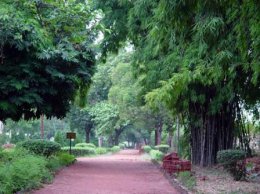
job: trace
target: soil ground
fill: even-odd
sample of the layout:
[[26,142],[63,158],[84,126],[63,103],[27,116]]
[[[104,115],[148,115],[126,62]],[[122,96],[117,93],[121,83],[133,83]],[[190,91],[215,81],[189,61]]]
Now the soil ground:
[[197,181],[197,186],[195,187],[196,193],[203,194],[260,194],[260,184],[257,182],[235,181],[233,179],[229,174],[222,169],[220,168],[202,168],[195,166],[193,166],[193,172],[194,170],[196,175]]
[[148,161],[143,159],[139,154],[137,150],[123,150],[116,154],[89,158],[78,158],[75,164],[62,170],[56,176],[53,183],[49,185],[45,185],[45,187],[34,192],[34,194],[174,194],[185,193],[178,188],[174,188],[155,165]]

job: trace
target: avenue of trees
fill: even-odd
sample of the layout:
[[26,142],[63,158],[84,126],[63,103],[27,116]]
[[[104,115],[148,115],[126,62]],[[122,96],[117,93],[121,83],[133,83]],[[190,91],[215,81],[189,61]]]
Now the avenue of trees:
[[[62,135],[59,129],[78,131],[86,142],[97,142],[97,138],[102,138],[106,144],[115,145],[123,141],[152,145],[167,144],[191,159],[194,165],[209,166],[216,163],[217,151],[239,147],[251,155],[250,141],[252,132],[259,133],[260,65],[260,5],[256,0],[243,1],[159,0],[110,0],[106,1],[52,0],[1,0],[0,5],[0,120],[4,121],[9,128],[16,128],[9,119],[22,122],[26,134],[33,128],[39,131],[39,123],[29,119],[38,119],[42,115],[52,119],[53,123],[62,121],[63,125],[48,133],[49,137],[54,136],[63,142]],[[24,120],[30,120],[28,127]],[[64,120],[56,120],[51,117],[56,117]]]
[[104,11],[104,17],[100,22],[109,30],[104,32],[104,38],[101,44],[104,58],[111,51],[117,51],[126,41],[130,41],[134,46],[135,50],[132,63],[135,75],[140,81],[145,102],[158,111],[163,103],[172,114],[182,118],[187,122],[187,128],[190,138],[193,164],[210,165],[216,162],[216,155],[219,150],[232,148],[236,146],[234,142],[238,138],[240,142],[240,146],[250,154],[248,133],[245,128],[243,110],[252,111],[256,119],[258,119],[260,88],[259,90],[260,72],[260,66],[259,62],[260,56],[260,15],[258,11],[260,4],[253,0],[245,1],[192,1],[164,0],[152,1],[146,0],[124,1],[105,1],[96,1],[96,7]]

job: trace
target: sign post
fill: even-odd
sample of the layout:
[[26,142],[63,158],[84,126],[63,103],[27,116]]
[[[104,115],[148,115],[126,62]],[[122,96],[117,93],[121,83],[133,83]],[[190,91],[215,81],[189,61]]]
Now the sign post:
[[70,139],[70,155],[71,153],[71,141],[72,139],[76,139],[76,133],[72,132],[67,132],[66,135],[67,135],[67,139]]

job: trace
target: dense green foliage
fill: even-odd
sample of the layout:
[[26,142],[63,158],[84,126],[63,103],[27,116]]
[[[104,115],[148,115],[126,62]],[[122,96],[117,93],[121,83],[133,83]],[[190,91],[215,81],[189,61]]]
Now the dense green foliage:
[[244,161],[246,157],[246,152],[242,150],[222,150],[217,153],[217,159],[218,163],[222,164],[227,171],[229,171],[234,178],[236,180],[240,180],[245,178],[246,174],[245,164]]
[[42,181],[46,179],[50,179],[51,175],[50,174],[45,167],[47,163],[45,160],[39,157],[35,156],[32,156],[28,155],[30,156],[25,156],[16,160],[11,163],[4,166],[0,167],[0,174],[1,178],[0,183],[0,193],[11,193],[22,190],[26,190],[36,188],[40,186]]
[[[100,147],[82,146],[76,146],[71,148],[71,154],[77,157],[84,156],[92,156],[98,154],[98,155],[105,154],[109,152],[115,153],[121,150],[119,146],[114,146],[111,148]],[[68,152],[70,151],[70,147],[62,147],[62,150],[66,152]],[[84,145],[86,144],[84,143],[80,143]]]
[[69,154],[64,152],[61,152],[48,158],[47,163],[47,168],[51,170],[53,172],[54,172],[60,169],[65,166],[67,166],[75,162],[75,156]]
[[[69,104],[77,96],[76,100],[80,105],[84,104],[86,94],[90,79],[93,73],[94,53],[91,45],[94,40],[96,31],[96,25],[90,26],[90,23],[95,17],[96,12],[91,12],[88,4],[74,0],[64,2],[51,0],[50,1],[4,0],[0,3],[0,71],[1,76],[0,81],[0,120],[4,120],[8,117],[18,121],[22,117],[26,119],[35,118],[39,118],[42,113],[48,117],[55,116],[60,117],[64,117],[69,108]],[[89,28],[85,27],[89,24]]]
[[6,194],[20,192],[25,192],[29,190],[34,189],[40,187],[44,183],[50,182],[53,177],[54,172],[61,168],[74,162],[76,158],[66,153],[59,153],[48,158],[41,156],[29,153],[29,152],[23,149],[19,149],[15,148],[16,149],[7,151],[0,150],[0,193]]
[[[80,156],[95,155],[96,153],[95,148],[87,147],[72,147],[71,150],[71,154],[77,157]],[[70,151],[70,147],[64,147],[63,146],[62,151],[68,152]]]
[[120,151],[120,147],[118,146],[113,146],[110,150],[115,153],[116,152]]
[[96,148],[96,146],[94,144],[90,143],[79,143],[74,146],[76,147],[85,147]]
[[38,155],[42,155],[48,157],[60,151],[61,149],[61,148],[60,144],[46,140],[27,140],[22,142],[21,142],[17,144],[17,147],[20,147],[25,149],[33,153]]
[[102,147],[97,147],[99,148],[96,148],[95,152],[96,150],[96,154],[102,155],[100,154],[105,154],[109,151],[107,149]]
[[241,146],[250,154],[249,141],[249,133],[244,126],[243,113],[246,108],[257,117],[260,92],[259,88],[260,78],[259,52],[260,48],[259,8],[259,4],[255,0],[245,1],[191,1],[165,0],[153,1],[145,0],[123,1],[104,1],[98,0],[95,6],[103,10],[104,18],[100,21],[108,30],[104,33],[105,37],[102,44],[104,54],[108,51],[116,51],[126,40],[130,40],[135,49],[133,60],[134,72],[141,84],[142,88],[141,94],[145,97],[146,102],[157,111],[164,105],[170,110],[173,115],[183,118],[185,127],[189,129],[190,141],[192,153],[193,164],[210,165],[216,162],[217,150],[233,148],[235,138],[240,138]]
[[163,159],[164,153],[160,152],[162,151],[156,150],[151,149],[149,153],[152,159],[157,161],[161,161]]
[[30,189],[39,187],[43,181],[47,181],[51,179],[51,175],[47,168],[46,169],[47,161],[43,157],[39,156],[32,155],[24,150],[20,150],[16,149],[14,151],[4,152],[1,153],[0,164],[1,162],[0,169],[0,193],[14,193],[21,190],[24,191]]
[[155,146],[155,149],[160,151],[164,153],[167,153],[168,152],[170,147],[168,146],[170,145],[166,145],[163,144]]
[[121,148],[119,149],[125,149],[126,148],[126,144],[124,143],[120,143],[117,145]]
[[246,152],[242,150],[222,150],[217,153],[217,159],[218,163],[220,163],[224,165],[230,165],[235,163],[239,160],[245,159],[246,157]]
[[146,145],[147,146],[143,146],[143,149],[145,153],[149,153],[152,149],[150,146]]

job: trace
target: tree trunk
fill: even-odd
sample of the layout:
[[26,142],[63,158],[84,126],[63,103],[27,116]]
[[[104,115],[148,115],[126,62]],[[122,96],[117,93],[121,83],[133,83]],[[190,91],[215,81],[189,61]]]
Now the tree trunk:
[[114,139],[114,145],[118,145],[119,143],[119,135],[121,134],[116,133]]
[[119,143],[119,137],[123,131],[125,127],[122,127],[118,129],[115,129],[114,141],[114,145],[118,145]]
[[159,118],[156,124],[155,129],[155,145],[160,145],[161,143],[161,136],[163,123],[161,118]]
[[85,139],[86,143],[90,143],[90,137],[91,129],[87,128],[85,128]]
[[40,126],[41,132],[41,139],[44,139],[44,116],[43,113],[40,117],[41,123],[41,128]]
[[171,129],[168,133],[168,138],[167,142],[171,149],[173,146],[173,132]]
[[[219,150],[227,149],[231,149],[233,145],[234,135],[234,124],[235,120],[234,115],[234,109],[232,104],[227,104],[222,106],[222,109],[218,112],[214,114],[209,114],[208,112],[207,106],[193,104],[194,106],[189,108],[192,113],[190,125],[191,133],[192,163],[196,165],[205,166],[210,166],[216,163],[216,155]],[[198,125],[194,125],[195,122]]]

